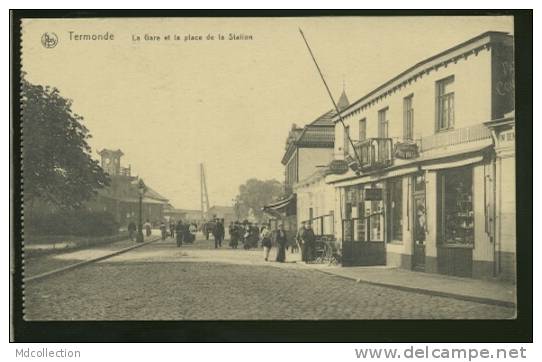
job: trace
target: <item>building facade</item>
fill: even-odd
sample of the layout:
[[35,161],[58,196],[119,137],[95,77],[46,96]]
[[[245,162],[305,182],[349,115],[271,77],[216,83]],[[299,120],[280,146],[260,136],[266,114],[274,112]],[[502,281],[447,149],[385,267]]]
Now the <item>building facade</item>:
[[327,170],[324,168],[319,168],[311,175],[293,186],[293,190],[297,197],[297,218],[300,224],[303,222],[310,222],[317,236],[335,236],[335,189],[332,185],[325,183],[325,178]]
[[[86,203],[87,209],[91,210],[108,212],[112,214],[116,222],[125,229],[130,221],[138,222],[139,216],[139,193],[138,186],[139,178],[131,175],[131,169],[122,167],[121,162],[121,158],[123,154],[121,150],[111,150],[105,149],[98,152],[101,157],[101,164],[105,171],[109,176],[111,181],[110,185],[102,189],[98,190],[96,197]],[[142,217],[144,221],[148,220],[155,224],[159,224],[164,218],[164,211],[168,206],[168,199],[158,193],[146,184],[146,190],[142,199]]]
[[[498,32],[487,32],[416,64],[355,102],[341,112],[346,128],[335,115],[335,158],[349,164],[351,168],[346,173],[326,176],[326,182],[334,187],[335,217],[335,236],[342,241],[343,265],[392,265],[415,270],[461,276],[515,278],[515,177],[513,132],[515,119],[511,113],[514,109],[513,36]],[[348,141],[354,139],[354,148]]]
[[[283,197],[274,203],[264,207],[264,211],[274,219],[273,223],[282,222],[287,230],[294,231],[298,229],[303,221],[313,221],[317,223],[323,223],[320,219],[325,216],[327,224],[334,224],[332,213],[333,208],[327,209],[323,206],[314,206],[315,198],[324,197],[327,193],[319,194],[324,190],[314,191],[306,190],[314,187],[316,179],[319,187],[328,188],[324,181],[323,174],[317,170],[323,170],[334,158],[335,134],[335,125],[333,121],[336,112],[332,110],[323,114],[315,120],[301,128],[293,124],[286,141],[285,152],[281,161],[285,168],[285,191]],[[344,90],[337,103],[340,110],[348,107],[349,101]]]

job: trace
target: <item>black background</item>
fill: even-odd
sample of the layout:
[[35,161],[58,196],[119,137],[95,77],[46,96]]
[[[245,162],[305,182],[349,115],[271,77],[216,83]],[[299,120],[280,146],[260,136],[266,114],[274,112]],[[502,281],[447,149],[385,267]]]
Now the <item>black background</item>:
[[[10,268],[12,283],[10,290],[12,310],[12,337],[15,342],[533,342],[532,313],[532,244],[533,238],[532,163],[532,10],[291,10],[242,10],[183,10],[12,10],[10,16],[10,56],[11,126],[12,138],[10,152],[11,156],[10,185],[12,194],[10,234],[11,238],[10,250],[14,257]],[[84,321],[27,322],[23,320],[22,299],[22,250],[21,203],[20,154],[21,141],[19,88],[20,80],[20,19],[25,18],[148,17],[225,17],[360,16],[398,16],[403,15],[415,16],[478,15],[514,15],[516,95],[516,173],[517,185],[516,194],[517,222],[518,313],[516,320],[348,320],[326,321],[143,321]]]

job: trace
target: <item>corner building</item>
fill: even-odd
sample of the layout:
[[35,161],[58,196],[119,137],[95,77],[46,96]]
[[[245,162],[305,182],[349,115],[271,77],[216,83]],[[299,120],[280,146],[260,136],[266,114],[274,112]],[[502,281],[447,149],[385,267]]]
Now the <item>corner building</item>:
[[[325,176],[326,183],[335,187],[335,236],[342,246],[343,265],[389,265],[426,272],[480,278],[498,278],[515,280],[515,141],[513,36],[499,32],[487,32],[418,63],[356,101],[341,112],[346,128],[335,115],[335,159],[344,160],[352,166],[346,173]],[[354,141],[354,147],[350,146],[347,135]]]

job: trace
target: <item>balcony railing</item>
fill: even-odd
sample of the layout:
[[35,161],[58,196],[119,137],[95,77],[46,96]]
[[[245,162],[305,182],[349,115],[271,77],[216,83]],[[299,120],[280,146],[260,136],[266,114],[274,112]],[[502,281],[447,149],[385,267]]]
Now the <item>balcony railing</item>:
[[414,159],[419,157],[419,152],[445,147],[483,140],[491,138],[491,131],[483,124],[444,131],[415,140],[401,140],[389,138],[369,138],[365,140],[356,142],[354,146],[361,163],[359,169],[353,151],[346,155],[345,159],[353,170],[365,172],[391,166],[394,158],[401,159]]
[[421,152],[437,148],[450,146],[472,142],[491,138],[491,131],[483,124],[444,131],[428,136],[422,138],[421,143]]
[[390,138],[370,138],[356,143],[355,145],[356,151],[360,159],[361,163],[360,167],[362,171],[369,171],[375,169],[389,167],[392,163],[393,157],[392,152],[393,154],[392,139]]

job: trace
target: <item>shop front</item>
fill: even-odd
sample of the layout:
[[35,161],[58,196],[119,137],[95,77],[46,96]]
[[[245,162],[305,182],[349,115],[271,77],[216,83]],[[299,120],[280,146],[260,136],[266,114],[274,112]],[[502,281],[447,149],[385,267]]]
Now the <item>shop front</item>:
[[472,276],[474,240],[474,219],[473,196],[473,166],[467,166],[438,172],[437,177],[437,202],[438,242],[437,247],[438,273],[467,277]]
[[[424,209],[420,197],[414,187],[413,197],[416,209],[415,213],[416,217],[414,239],[413,269],[461,277],[490,278],[495,277],[495,250],[494,233],[495,205],[494,163],[489,153],[458,161],[425,166],[426,192]],[[425,232],[417,231],[424,228],[425,222]],[[425,245],[423,251],[419,244]],[[425,261],[421,267],[423,256]],[[425,241],[419,242],[425,237]]]
[[430,160],[400,172],[374,175],[370,181],[366,175],[350,183],[357,183],[338,187],[341,207],[338,214],[341,218],[337,236],[342,244],[343,266],[389,265],[419,271],[465,277],[493,277],[495,264],[495,245],[493,237],[495,205],[494,196],[494,162],[490,152],[483,152],[438,160]]
[[352,265],[386,265],[385,232],[385,216],[384,183],[373,183],[369,184],[351,186],[344,189],[345,200],[342,224],[342,250],[343,265],[347,266]]

